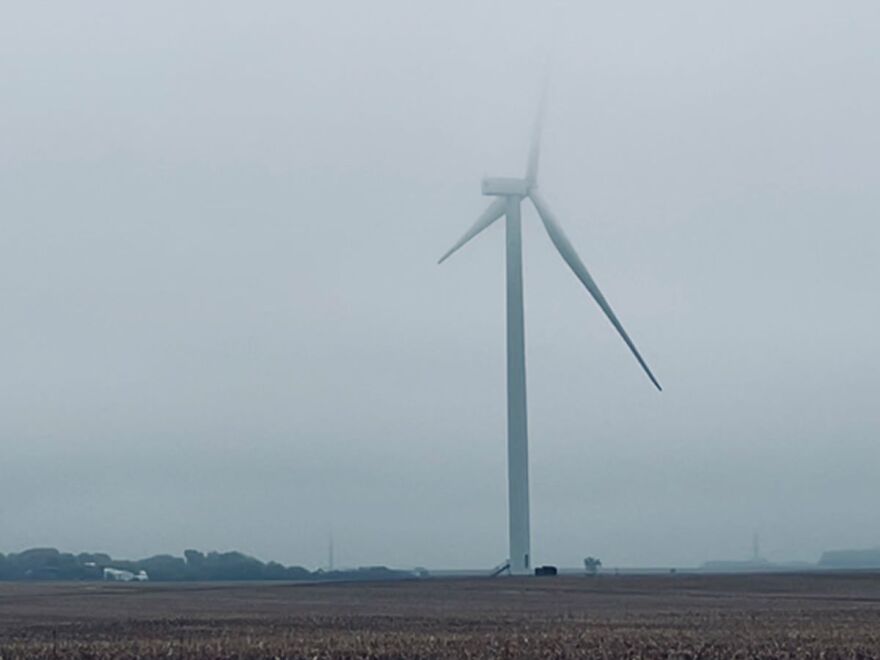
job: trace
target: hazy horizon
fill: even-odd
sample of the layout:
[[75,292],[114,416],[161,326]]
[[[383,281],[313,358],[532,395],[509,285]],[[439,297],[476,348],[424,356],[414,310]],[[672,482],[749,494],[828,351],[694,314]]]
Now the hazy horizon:
[[576,567],[589,554],[611,566],[694,565],[710,559],[748,559],[755,531],[766,559],[816,561],[824,549],[880,546],[876,521],[880,356],[875,341],[880,312],[879,90],[880,4],[871,2],[677,3],[357,2],[244,4],[223,2],[16,4],[1,27],[0,155],[0,553],[41,545],[135,557],[186,549],[234,549],[287,564],[323,565],[332,529],[338,564],[476,568],[498,564],[507,554],[503,231],[499,222],[439,267],[435,262],[484,209],[480,177],[521,175],[545,61],[552,61],[540,188],[665,390],[656,392],[592,300],[558,257],[532,209],[523,210],[533,563]]

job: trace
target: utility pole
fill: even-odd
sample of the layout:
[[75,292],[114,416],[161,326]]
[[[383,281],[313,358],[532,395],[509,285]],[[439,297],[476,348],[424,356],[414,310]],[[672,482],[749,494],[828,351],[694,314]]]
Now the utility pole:
[[329,533],[328,544],[328,570],[333,572],[334,568],[334,541],[332,531]]

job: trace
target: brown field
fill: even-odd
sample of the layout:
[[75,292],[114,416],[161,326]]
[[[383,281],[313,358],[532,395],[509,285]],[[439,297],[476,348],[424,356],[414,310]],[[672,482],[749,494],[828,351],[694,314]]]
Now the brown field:
[[709,576],[695,575],[472,579],[358,584],[194,584],[0,583],[0,658],[165,658],[465,658],[469,657],[534,658],[602,657],[609,658],[880,658],[880,573],[839,573],[831,574]]

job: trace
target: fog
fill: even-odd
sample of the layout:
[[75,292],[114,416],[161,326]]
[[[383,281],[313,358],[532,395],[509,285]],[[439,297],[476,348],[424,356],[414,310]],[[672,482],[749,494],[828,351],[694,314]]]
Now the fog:
[[135,557],[187,548],[236,549],[286,563],[321,566],[332,529],[338,564],[488,568],[507,556],[503,226],[498,222],[440,267],[435,262],[483,210],[482,175],[521,176],[544,70],[551,70],[540,178],[543,194],[663,386],[658,394],[590,297],[556,253],[531,206],[524,209],[525,293],[534,561],[574,566],[590,553],[609,566],[694,565],[708,559],[748,557],[756,531],[767,559],[815,561],[826,548],[880,545],[877,517],[880,234],[880,87],[880,3],[860,1],[546,3],[530,2],[107,2],[7,5],[0,39],[0,552],[41,545]]

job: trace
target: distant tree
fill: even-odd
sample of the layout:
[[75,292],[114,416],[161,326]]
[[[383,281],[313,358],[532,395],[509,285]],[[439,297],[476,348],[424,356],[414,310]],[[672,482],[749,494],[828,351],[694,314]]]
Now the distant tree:
[[204,579],[204,573],[205,555],[200,551],[192,549],[185,549],[184,554],[186,565],[186,579],[191,580],[197,580]]
[[597,558],[591,556],[584,559],[584,565],[586,574],[591,576],[595,576],[602,564],[601,560]]
[[10,556],[15,558],[16,563],[24,567],[53,567],[58,565],[60,553],[56,548],[32,548]]
[[134,573],[144,570],[151,580],[170,581],[178,581],[187,579],[187,567],[183,558],[170,555],[158,555],[141,560],[132,562],[115,562],[113,567],[128,570]]
[[210,552],[205,559],[205,569],[209,579],[222,580],[260,580],[263,576],[264,564],[257,559],[236,551],[222,553]]
[[314,579],[315,575],[305,568],[300,566],[290,566],[285,569],[285,579],[290,580],[305,580]]
[[187,564],[194,567],[203,564],[205,559],[205,555],[201,552],[197,550],[191,549],[186,549],[184,552],[184,556]]
[[[0,580],[102,580],[104,568],[120,569],[136,574],[144,570],[153,581],[264,580],[293,580],[302,581],[319,579],[319,576],[300,566],[285,566],[276,562],[265,563],[240,551],[206,553],[187,548],[183,557],[159,555],[138,560],[114,560],[108,554],[83,552],[78,554],[60,552],[54,548],[33,548],[18,553],[0,554]],[[347,579],[385,579],[396,576],[394,571],[384,568],[375,567],[348,572]],[[333,579],[342,579],[346,576],[341,573]]]
[[80,565],[75,555],[68,553],[59,553],[56,566],[58,567],[59,571],[66,574],[69,573],[76,573]]
[[83,565],[90,563],[94,563],[97,567],[103,567],[108,565],[112,562],[112,558],[107,553],[90,553],[85,552],[77,554],[77,562]]
[[271,561],[264,565],[263,574],[263,578],[270,580],[282,580],[287,579],[287,569],[279,563]]

